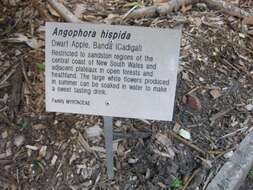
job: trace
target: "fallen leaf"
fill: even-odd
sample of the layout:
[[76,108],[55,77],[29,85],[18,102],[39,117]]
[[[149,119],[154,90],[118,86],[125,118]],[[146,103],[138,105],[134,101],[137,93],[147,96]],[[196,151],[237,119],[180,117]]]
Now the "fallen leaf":
[[54,166],[58,157],[56,156],[58,155],[54,155],[51,161],[50,166]]
[[55,8],[54,10],[50,4],[47,4],[47,7],[49,11],[51,14],[51,15],[55,16],[59,18],[60,16],[55,10]]
[[37,63],[36,65],[37,69],[41,71],[45,71],[45,64],[41,63]]
[[2,131],[1,137],[2,135],[2,139],[6,139],[8,137],[8,133],[9,132],[5,131],[3,133]]
[[190,132],[184,129],[180,129],[179,131],[179,135],[184,138],[188,140],[191,140],[191,136]]
[[28,122],[26,121],[24,121],[22,122],[20,127],[23,129],[27,128],[28,126]]
[[14,140],[14,145],[18,147],[19,147],[23,144],[25,140],[24,136],[20,135],[19,135],[15,137]]
[[37,151],[39,148],[36,146],[30,145],[26,145],[25,147],[30,150]]
[[43,146],[40,148],[39,155],[41,158],[42,158],[46,156],[47,148],[47,146]]
[[181,126],[178,122],[176,122],[173,128],[174,133],[175,132],[178,132],[180,130]]
[[38,49],[40,46],[40,44],[38,42],[35,38],[29,38],[24,35],[20,33],[15,33],[14,36],[5,40],[2,40],[10,43],[25,43],[29,46],[34,49]]
[[168,156],[168,157],[173,158],[174,158],[175,154],[174,150],[173,149],[172,143],[171,141],[167,136],[160,133],[159,132],[156,136],[157,141],[162,145],[163,145],[165,149]]
[[108,24],[112,24],[118,20],[122,19],[121,18],[120,15],[114,14],[110,14],[107,16],[108,17],[104,19],[105,23]]
[[253,25],[253,16],[246,16],[248,17],[244,17],[242,23],[246,25]]
[[31,127],[36,130],[41,130],[47,128],[47,126],[43,124],[36,124]]
[[221,96],[220,90],[216,89],[214,89],[210,91],[211,96],[215,99]]
[[253,104],[249,104],[244,107],[249,111],[253,111]]
[[86,134],[88,138],[93,137],[100,136],[103,132],[103,131],[100,126],[96,125],[95,126],[89,127],[85,129]]
[[200,102],[199,98],[193,95],[188,95],[190,94],[183,96],[183,103],[184,103],[190,106],[191,108],[196,109],[200,111],[202,108],[201,102]]

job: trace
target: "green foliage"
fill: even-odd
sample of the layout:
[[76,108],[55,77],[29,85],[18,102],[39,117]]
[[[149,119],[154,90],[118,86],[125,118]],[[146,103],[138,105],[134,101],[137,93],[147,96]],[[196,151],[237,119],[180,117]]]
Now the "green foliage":
[[24,122],[23,120],[20,127],[22,128],[20,129],[24,129],[28,127],[28,122],[24,120]]
[[183,187],[183,183],[182,180],[176,179],[174,180],[173,181],[169,189],[170,190],[171,189],[182,188]]
[[39,63],[37,63],[36,66],[38,70],[43,71],[45,70],[45,64]]
[[253,179],[253,168],[249,171],[248,176],[249,178]]

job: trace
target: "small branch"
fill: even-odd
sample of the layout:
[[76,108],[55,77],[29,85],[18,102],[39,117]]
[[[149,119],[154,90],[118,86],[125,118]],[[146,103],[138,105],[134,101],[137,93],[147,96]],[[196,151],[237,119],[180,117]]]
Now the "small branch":
[[0,113],[0,119],[11,127],[18,127],[13,123],[2,113]]
[[133,11],[126,17],[128,18],[135,19],[147,17],[155,17],[165,15],[174,11],[177,11],[181,6],[196,3],[200,1],[198,0],[172,0],[166,5],[161,5],[163,6],[156,5],[148,7],[144,7]]
[[182,189],[183,190],[187,190],[188,187],[192,180],[192,179],[202,170],[199,168],[195,170],[191,176],[186,182]]
[[133,11],[127,15],[127,18],[137,19],[147,17],[156,17],[165,15],[174,11],[176,11],[180,9],[180,7],[191,4],[194,4],[200,2],[206,3],[208,7],[219,10],[227,14],[241,18],[249,16],[253,16],[251,14],[233,5],[222,0],[172,0],[166,5],[156,5],[148,7],[144,7]]
[[222,10],[221,11],[232,16],[236,16],[237,17],[242,18],[246,16],[250,16],[251,15],[247,12],[241,9],[240,8],[233,5],[224,1],[225,0],[201,0],[205,3],[206,3],[208,7],[213,8],[218,10]]
[[175,133],[171,131],[170,130],[169,134],[186,145],[200,153],[200,154],[205,155],[206,155],[206,152],[201,149],[197,146],[186,140]]
[[65,21],[70,22],[77,23],[81,23],[82,21],[78,19],[75,15],[68,10],[64,5],[60,3],[56,0],[48,0],[49,4],[63,17]]

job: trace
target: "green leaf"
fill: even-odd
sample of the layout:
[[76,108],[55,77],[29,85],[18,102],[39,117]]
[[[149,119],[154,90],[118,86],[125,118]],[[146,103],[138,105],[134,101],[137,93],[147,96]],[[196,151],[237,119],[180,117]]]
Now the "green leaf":
[[21,129],[24,129],[28,127],[28,122],[27,121],[23,121],[21,124]]
[[183,187],[183,182],[181,181],[182,180],[176,179],[172,182],[171,187],[172,188],[179,188]]
[[39,63],[37,63],[36,66],[38,70],[43,71],[45,70],[45,64]]
[[253,179],[253,168],[249,171],[248,176],[249,178]]

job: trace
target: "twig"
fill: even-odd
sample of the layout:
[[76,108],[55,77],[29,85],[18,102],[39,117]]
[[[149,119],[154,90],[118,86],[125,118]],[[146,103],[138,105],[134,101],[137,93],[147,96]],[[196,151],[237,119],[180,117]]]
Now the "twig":
[[8,107],[6,106],[2,108],[1,107],[0,112],[2,112],[8,109]]
[[199,168],[195,170],[191,176],[187,181],[183,187],[182,190],[186,190],[188,187],[193,178],[196,176],[196,173],[197,175],[200,170],[200,168]]
[[141,8],[133,11],[129,14],[128,14],[127,18],[138,19],[138,18],[151,17],[156,17],[160,16],[165,15],[174,11],[177,11],[181,6],[185,5],[194,4],[200,2],[206,3],[210,8],[213,8],[221,11],[227,14],[241,18],[253,15],[249,13],[248,12],[241,9],[240,8],[233,5],[222,0],[172,0],[166,5],[157,5]]
[[139,120],[147,124],[147,125],[151,125],[151,124],[148,120],[144,119],[137,119]]
[[206,189],[207,186],[210,182],[214,175],[214,171],[210,171],[204,183],[203,188],[204,189]]
[[237,148],[236,147],[235,145],[234,147],[230,148],[225,151],[222,152],[216,156],[215,155],[215,160],[217,160],[223,156],[227,153],[231,151],[233,151]]
[[197,86],[195,87],[185,94],[185,95],[189,95],[196,91],[201,87],[199,86]]
[[222,11],[223,12],[232,16],[236,16],[237,17],[242,18],[246,16],[250,16],[251,15],[247,12],[231,4],[226,2],[223,0],[201,0],[205,3],[211,8],[217,9]]
[[93,184],[92,190],[95,190],[97,187],[99,181],[101,177],[101,173],[99,173],[96,178],[94,185]]
[[249,127],[244,127],[239,129],[238,129],[221,137],[220,137],[217,141],[225,138],[233,136],[239,132],[243,132],[247,130]]
[[122,20],[126,19],[128,16],[129,15],[139,6],[137,5],[135,5],[135,6],[131,8],[128,12],[123,15]]
[[221,111],[215,114],[210,118],[211,123],[211,127],[215,122],[216,120],[222,117],[231,111],[233,108],[229,108],[223,111]]
[[80,20],[72,13],[62,4],[56,0],[48,0],[49,4],[62,16],[65,21],[70,22],[77,23],[81,23],[82,21]]
[[186,145],[190,147],[198,152],[203,155],[206,155],[206,152],[201,149],[197,146],[186,140],[181,137],[175,133],[171,131],[169,131],[170,135],[172,136]]
[[10,86],[10,83],[6,82],[0,84],[0,89]]
[[163,6],[156,5],[142,8],[138,9],[135,10],[130,13],[127,17],[128,18],[135,19],[147,17],[154,17],[168,14],[169,13],[175,11],[173,10],[178,10],[182,5],[186,5],[196,3],[200,1],[198,0],[172,0],[166,5],[161,5]]
[[[5,78],[1,81],[0,85],[1,85],[7,82],[8,79],[14,74],[16,70],[19,65],[19,64],[14,65],[16,66],[12,66],[12,68],[10,69],[12,69]],[[1,75],[0,78],[2,77]]]
[[221,62],[228,65],[232,68],[239,73],[241,73],[241,71],[235,66],[225,59],[221,59]]
[[12,127],[18,127],[8,119],[4,114],[0,113],[0,119],[1,119],[7,124]]
[[173,156],[167,153],[163,152],[160,151],[155,149],[154,151],[153,149],[153,152],[163,157],[169,158],[173,158]]

